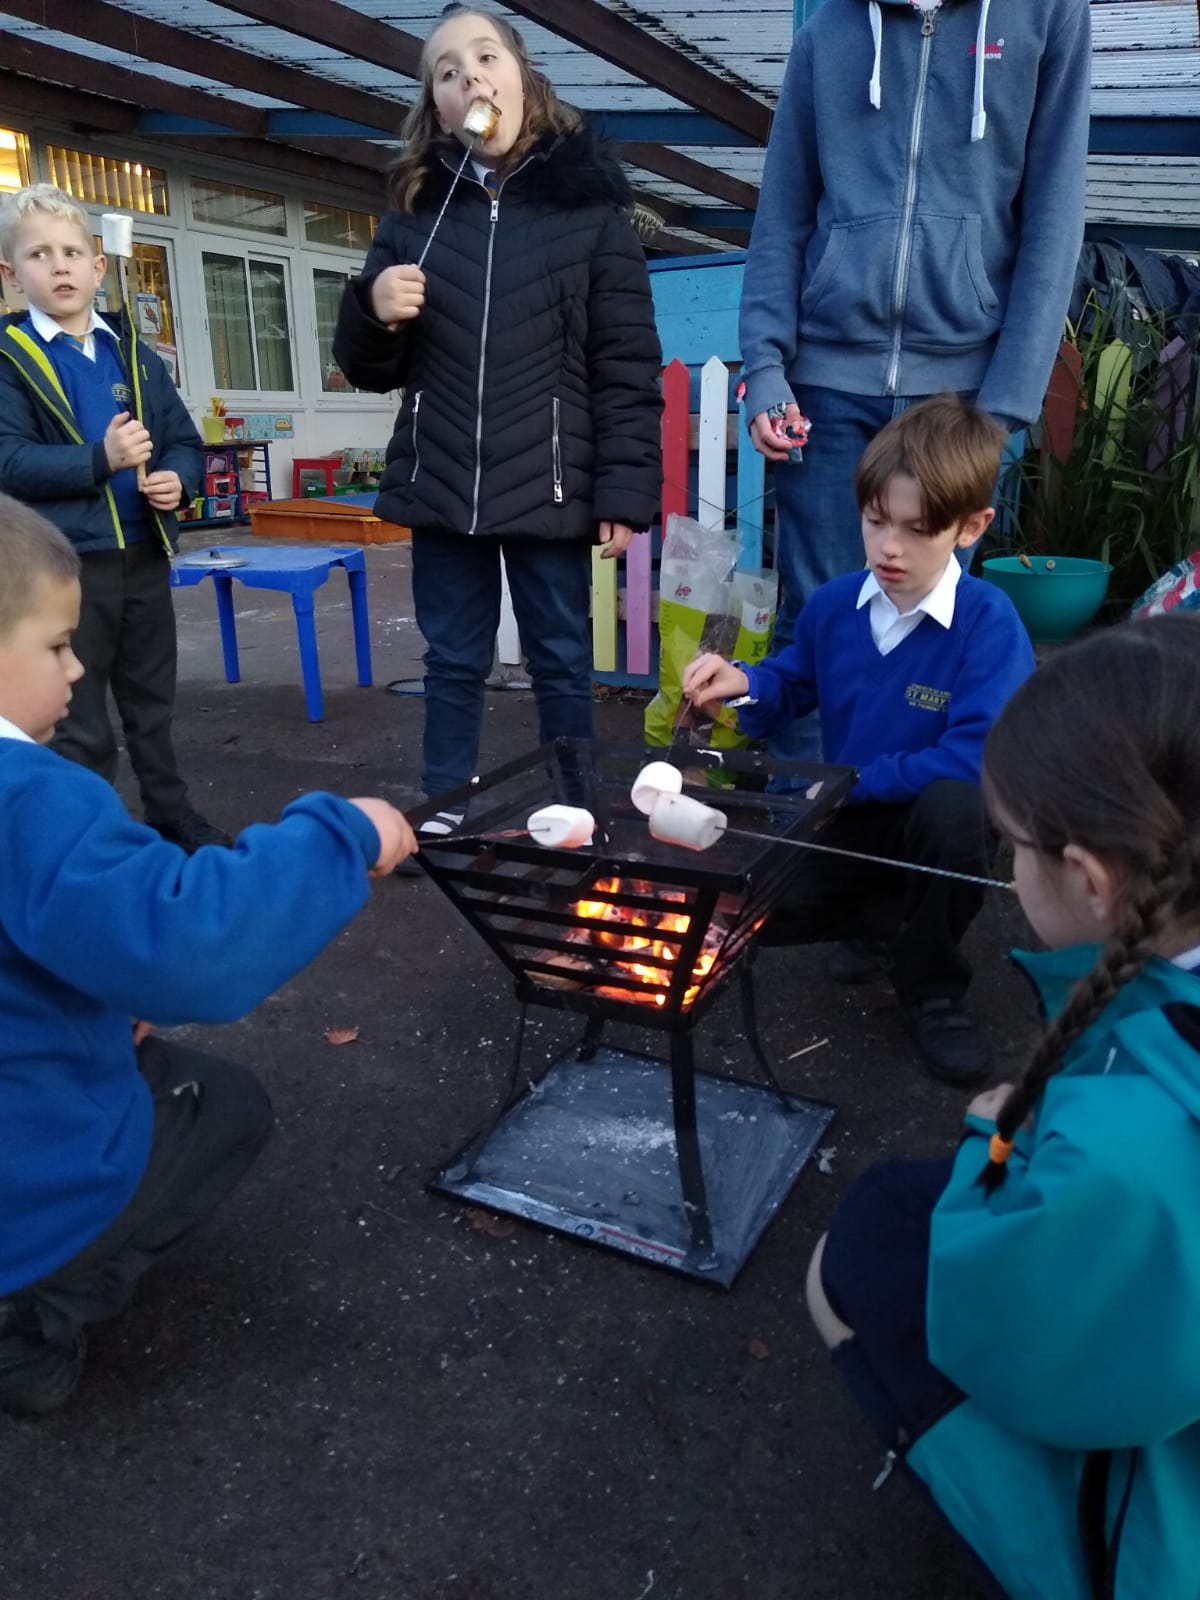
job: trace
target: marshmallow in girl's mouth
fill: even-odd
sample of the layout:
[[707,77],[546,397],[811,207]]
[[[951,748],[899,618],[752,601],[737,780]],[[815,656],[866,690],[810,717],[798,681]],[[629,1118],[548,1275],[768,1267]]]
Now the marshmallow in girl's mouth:
[[494,103],[484,100],[477,100],[469,107],[464,120],[465,131],[474,137],[486,141],[494,131],[500,119],[500,110]]
[[548,848],[580,848],[591,844],[595,826],[594,816],[587,809],[561,804],[551,804],[536,811],[527,820],[527,831],[536,842]]
[[699,851],[705,850],[716,844],[725,833],[728,820],[725,813],[685,795],[663,793],[659,797],[649,815],[649,831],[655,839]]
[[634,780],[631,791],[631,798],[635,807],[647,816],[651,814],[661,794],[678,794],[682,791],[683,777],[680,769],[665,761],[653,761],[642,768]]

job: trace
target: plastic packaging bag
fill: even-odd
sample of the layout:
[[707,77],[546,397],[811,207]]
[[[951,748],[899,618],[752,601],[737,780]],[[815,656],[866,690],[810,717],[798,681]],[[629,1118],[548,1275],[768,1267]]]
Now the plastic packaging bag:
[[[661,566],[659,618],[660,648],[660,688],[645,712],[645,741],[651,745],[670,745],[675,735],[677,722],[699,733],[698,724],[680,716],[683,671],[697,655],[710,651],[754,664],[767,653],[777,600],[775,575],[734,571],[740,539],[736,529],[710,529],[689,518],[673,514],[668,519]],[[749,742],[737,729],[737,712],[724,709],[715,724],[704,725],[703,738],[718,747],[729,748]]]
[[1175,609],[1194,609],[1200,606],[1200,552],[1195,552],[1169,568],[1143,593],[1131,608],[1130,617],[1140,619],[1163,615]]

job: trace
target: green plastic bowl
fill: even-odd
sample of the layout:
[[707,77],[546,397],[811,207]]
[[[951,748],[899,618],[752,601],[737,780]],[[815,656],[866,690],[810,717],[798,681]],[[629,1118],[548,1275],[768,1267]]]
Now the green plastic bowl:
[[1105,598],[1112,569],[1111,564],[1082,558],[1031,556],[1028,568],[1018,557],[989,557],[982,562],[982,578],[997,585],[1010,597],[1033,642],[1060,642],[1070,640],[1094,618]]

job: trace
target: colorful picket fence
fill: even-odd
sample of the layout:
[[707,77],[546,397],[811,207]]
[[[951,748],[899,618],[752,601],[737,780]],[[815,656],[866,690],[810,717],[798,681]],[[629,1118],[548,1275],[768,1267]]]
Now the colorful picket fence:
[[[706,526],[721,527],[735,520],[740,533],[738,567],[758,570],[762,564],[764,521],[765,462],[752,447],[739,411],[730,412],[730,368],[714,355],[700,369],[698,411],[691,410],[692,372],[680,359],[673,360],[664,371],[662,530],[670,513],[689,514]],[[599,682],[656,687],[654,551],[661,544],[661,529],[635,537],[625,557],[603,561],[598,549],[593,556],[592,610],[594,667]],[[737,474],[729,474],[731,433],[736,440]]]

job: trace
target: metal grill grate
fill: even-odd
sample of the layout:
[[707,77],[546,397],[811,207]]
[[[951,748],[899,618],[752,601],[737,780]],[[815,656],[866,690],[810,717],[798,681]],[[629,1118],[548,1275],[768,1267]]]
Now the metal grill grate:
[[[636,745],[560,740],[485,775],[458,796],[470,801],[469,819],[462,833],[421,845],[421,864],[513,973],[521,1002],[548,1005],[672,1029],[707,1005],[804,862],[802,853],[775,841],[810,837],[848,790],[854,778],[849,769],[821,766],[796,768],[807,787],[785,796],[762,792],[765,779],[776,769],[763,759],[739,752],[686,751],[685,792],[728,813],[731,827],[768,837],[751,840],[728,836],[703,854],[656,841],[629,796],[633,779],[646,761],[661,753]],[[598,825],[590,848],[548,851],[529,838],[525,822],[537,808],[556,801],[587,807]],[[455,796],[441,796],[437,807],[453,810]]]

